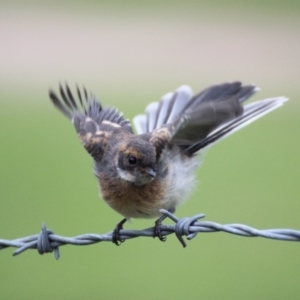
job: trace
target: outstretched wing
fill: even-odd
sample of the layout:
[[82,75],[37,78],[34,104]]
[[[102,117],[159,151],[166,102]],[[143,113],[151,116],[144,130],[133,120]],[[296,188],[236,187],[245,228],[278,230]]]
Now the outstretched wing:
[[219,126],[211,132],[204,138],[193,144],[185,148],[184,152],[188,155],[191,155],[206,147],[211,145],[219,141],[240,129],[246,126],[261,117],[279,107],[283,105],[288,99],[284,97],[276,97],[272,98],[263,100],[248,104],[243,107],[244,109],[243,114],[224,124]]
[[193,96],[193,90],[188,86],[184,85],[180,87],[175,91],[167,94],[158,102],[150,103],[146,108],[146,114],[136,116],[133,121],[139,135],[140,134],[150,132],[165,124],[171,124],[188,111],[200,110],[201,107],[207,109],[212,102],[214,106],[223,105],[226,100],[230,105],[234,102],[243,102],[256,92],[258,91],[258,88],[252,85],[244,86],[239,82],[232,83],[226,83],[212,86]]
[[116,109],[102,108],[100,103],[93,94],[87,92],[85,88],[84,88],[82,93],[77,86],[77,93],[78,99],[76,100],[67,84],[66,84],[64,89],[60,84],[59,89],[60,98],[53,90],[49,90],[49,96],[55,107],[61,111],[64,115],[72,121],[83,145],[88,152],[96,161],[100,161],[105,147],[112,133],[116,131],[116,129],[121,129],[133,134],[133,132],[129,121],[124,119],[121,113],[119,113]]
[[211,86],[200,93],[193,96],[192,90],[187,86],[182,86],[173,93],[166,94],[159,102],[149,104],[146,109],[146,114],[135,117],[134,122],[137,129],[138,133],[144,133],[151,132],[151,136],[150,141],[156,146],[158,157],[165,147],[169,143],[180,146],[187,155],[191,155],[203,148],[215,142],[248,124],[272,110],[282,105],[286,98],[281,97],[260,101],[243,106],[241,104],[259,89],[252,85],[242,86],[241,82],[234,82]]

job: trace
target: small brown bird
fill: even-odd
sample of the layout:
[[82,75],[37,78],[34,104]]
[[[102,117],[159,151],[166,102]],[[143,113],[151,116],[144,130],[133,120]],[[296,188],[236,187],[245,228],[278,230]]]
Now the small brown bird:
[[187,199],[195,183],[195,170],[199,167],[200,163],[197,153],[271,111],[281,106],[288,99],[284,97],[277,97],[255,102],[242,106],[242,103],[259,90],[253,85],[243,86],[239,81],[212,86],[199,93],[194,95],[189,86],[181,86],[174,92],[166,94],[160,101],[149,104],[146,109],[146,114],[137,116],[133,119],[138,134],[134,134],[129,121],[124,119],[122,115],[115,109],[103,108],[94,95],[88,93],[84,88],[82,93],[77,87],[78,100],[76,101],[68,86],[59,88],[60,97],[54,92],[50,90],[49,95],[54,105],[66,116],[72,121],[84,147],[94,160],[94,172],[99,181],[100,191],[105,202],[116,211],[125,217],[116,227],[113,233],[113,243],[121,242],[119,231],[123,228],[123,224],[130,218],[150,218],[159,217],[155,223],[155,235],[164,242],[165,238],[161,233],[160,226],[165,216],[158,211],[162,208],[174,212],[176,207]]

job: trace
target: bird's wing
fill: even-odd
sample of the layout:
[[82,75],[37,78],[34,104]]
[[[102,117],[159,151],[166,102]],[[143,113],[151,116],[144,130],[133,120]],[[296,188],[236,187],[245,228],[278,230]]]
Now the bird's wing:
[[50,89],[49,96],[54,106],[58,109],[68,118],[72,121],[83,145],[92,157],[97,161],[101,160],[103,151],[110,137],[118,128],[129,133],[133,133],[131,126],[129,121],[124,119],[121,113],[119,113],[116,109],[102,108],[100,103],[93,94],[87,92],[85,88],[84,88],[82,93],[77,86],[77,100],[76,100],[67,84],[66,84],[64,89],[61,84],[59,87],[59,92],[60,96]]
[[134,122],[139,133],[145,133],[149,132],[151,136],[150,140],[156,148],[159,156],[167,144],[174,144],[180,146],[187,155],[191,155],[203,148],[239,129],[281,105],[286,99],[281,97],[265,100],[242,106],[242,103],[259,89],[253,85],[244,86],[239,82],[234,82],[211,86],[200,93],[193,96],[191,89],[186,86],[182,86],[173,93],[169,93],[158,102],[149,104],[146,110],[146,114],[135,117]]
[[239,102],[243,102],[256,92],[258,91],[258,88],[252,85],[242,86],[241,82],[235,82],[231,83],[226,83],[212,86],[193,96],[193,90],[187,85],[183,85],[173,92],[168,93],[162,97],[160,101],[150,103],[146,108],[146,114],[136,116],[133,120],[135,126],[138,134],[141,134],[153,131],[155,129],[160,127],[165,124],[169,124],[173,122],[187,111],[197,109],[205,103],[211,102],[222,102],[231,98],[236,98]]
[[151,132],[155,129],[160,127],[165,124],[172,123],[182,112],[185,106],[192,97],[193,93],[189,86],[182,86],[175,91],[176,92],[171,92],[163,96],[159,102],[154,102],[149,104],[146,108],[145,114],[136,116],[133,120],[136,129],[138,134],[142,134],[146,133]]
[[243,114],[236,118],[218,127],[212,132],[203,139],[198,142],[191,145],[185,149],[185,153],[189,154],[193,154],[206,147],[210,146],[226,137],[244,127],[268,113],[282,106],[288,99],[288,98],[282,96],[258,101],[248,104],[243,107],[244,109]]

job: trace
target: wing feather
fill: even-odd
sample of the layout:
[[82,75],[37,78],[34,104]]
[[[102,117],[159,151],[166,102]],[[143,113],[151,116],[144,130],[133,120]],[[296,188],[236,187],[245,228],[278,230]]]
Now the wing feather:
[[63,113],[66,117],[72,121],[84,147],[95,160],[100,161],[102,157],[103,150],[113,132],[117,129],[124,130],[130,134],[134,133],[133,132],[129,121],[124,119],[123,115],[115,109],[103,108],[100,103],[93,94],[87,92],[87,91],[84,87],[82,93],[77,86],[77,94],[78,100],[76,100],[67,84],[65,86],[59,85],[59,91],[60,97],[52,90],[49,91],[49,96],[55,107]]
[[[244,106],[241,104],[260,89],[253,85],[244,85],[237,81],[232,83],[225,83],[212,86],[193,96],[192,91],[189,87],[185,86],[180,87],[173,93],[169,93],[161,99],[158,105],[150,104],[151,110],[151,114],[142,115],[138,117],[139,133],[150,133],[150,140],[157,149],[159,156],[168,144],[178,145],[186,155],[190,156],[202,149],[224,138],[280,106],[287,100],[285,97],[279,97],[258,101]],[[151,115],[151,126],[142,126],[142,122],[149,124],[150,115]],[[153,123],[155,117],[157,121],[154,127]]]
[[244,111],[242,115],[235,119],[219,127],[211,133],[206,137],[197,143],[195,143],[185,149],[185,153],[188,155],[192,155],[200,150],[209,146],[227,137],[233,133],[241,129],[246,126],[270,112],[279,107],[283,105],[288,99],[284,97],[277,97],[275,98],[267,99],[255,102],[244,106]]

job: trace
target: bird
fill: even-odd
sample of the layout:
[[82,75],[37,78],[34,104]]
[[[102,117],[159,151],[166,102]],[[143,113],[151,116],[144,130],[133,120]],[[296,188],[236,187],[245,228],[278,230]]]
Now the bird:
[[76,96],[71,90],[68,84],[59,84],[59,93],[49,89],[49,96],[54,106],[72,122],[84,148],[92,158],[94,163],[94,173],[97,178],[101,195],[104,201],[113,209],[124,217],[115,227],[112,233],[112,242],[117,245],[124,241],[121,237],[120,232],[125,222],[132,218],[156,218],[154,229],[154,237],[158,237],[161,241],[165,241],[166,237],[162,235],[161,223],[167,217],[159,211],[163,209],[172,212],[189,197],[196,184],[196,177],[195,172],[201,165],[203,159],[201,153],[214,144],[266,114],[283,105],[288,99],[282,96],[262,100],[245,104],[243,103],[260,89],[255,85],[244,85],[239,81],[235,81],[212,85],[198,93],[194,94],[190,86],[182,85],[173,92],[169,92],[158,101],[150,103],[146,108],[144,114],[135,116],[133,120],[136,130],[135,134],[129,121],[115,108],[103,107],[94,94],[76,86]]

